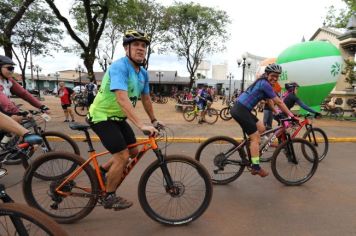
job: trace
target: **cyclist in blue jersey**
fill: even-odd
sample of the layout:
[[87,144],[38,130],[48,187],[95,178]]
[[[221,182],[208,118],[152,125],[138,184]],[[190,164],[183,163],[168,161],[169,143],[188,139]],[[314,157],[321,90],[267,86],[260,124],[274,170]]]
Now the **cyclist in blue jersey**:
[[269,173],[259,166],[259,153],[260,133],[266,131],[262,121],[259,121],[257,117],[252,114],[251,110],[256,106],[259,101],[271,99],[280,109],[290,117],[295,117],[273,90],[272,86],[278,81],[279,76],[282,72],[281,66],[277,64],[270,64],[265,69],[266,76],[258,79],[239,96],[231,110],[231,115],[239,124],[243,130],[250,137],[250,148],[252,165],[251,174],[254,175],[258,175],[265,178]]
[[202,89],[200,90],[199,91],[196,98],[197,102],[198,109],[199,111],[199,116],[200,118],[198,122],[200,124],[207,121],[205,121],[206,108],[209,101],[210,95],[207,89],[208,87],[208,85],[204,85]]
[[[122,180],[123,171],[129,161],[129,157],[137,154],[137,149],[128,149],[127,146],[136,142],[136,137],[131,127],[126,121],[127,118],[140,130],[148,132],[152,135],[158,133],[156,127],[160,125],[154,114],[152,105],[149,94],[149,84],[148,73],[143,67],[150,39],[146,33],[134,30],[128,30],[123,37],[123,45],[125,50],[126,56],[112,63],[104,75],[99,91],[89,109],[88,118],[90,124],[93,130],[98,136],[106,149],[113,155],[111,159],[100,167],[102,174],[106,179],[106,190],[107,194],[101,200],[104,208],[118,210],[128,208],[133,203],[115,194],[117,188]],[[148,116],[151,121],[152,125],[145,125],[141,116],[135,113],[134,108],[140,97],[144,108]]]

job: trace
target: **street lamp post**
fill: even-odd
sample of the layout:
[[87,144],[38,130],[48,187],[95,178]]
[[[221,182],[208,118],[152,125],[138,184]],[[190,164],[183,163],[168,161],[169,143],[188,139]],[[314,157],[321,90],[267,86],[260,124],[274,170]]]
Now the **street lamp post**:
[[58,94],[58,81],[60,74],[58,71],[54,74],[56,78],[56,90]]
[[156,77],[160,78],[159,79],[159,84],[158,88],[160,93],[161,93],[161,77],[165,76],[164,75],[164,72],[159,71],[157,72],[156,73]]
[[251,59],[247,58],[247,53],[245,53],[242,55],[242,59],[237,59],[237,61],[238,67],[242,66],[242,77],[241,90],[240,94],[241,93],[244,91],[244,86],[245,72],[246,64],[248,68],[250,68],[252,61],[251,63]]
[[109,65],[111,65],[112,61],[112,60],[105,55],[102,56],[104,57],[98,60],[98,61],[102,68],[104,72],[106,72],[108,64]]
[[42,70],[42,68],[37,64],[33,67],[33,71],[36,72],[37,76],[37,88],[39,95],[38,93],[39,100],[41,97],[40,98],[40,93],[39,78],[39,72],[43,71]]
[[79,82],[80,92],[78,93],[82,93],[82,92],[81,85],[82,87],[81,78],[81,73],[85,72],[84,71],[84,68],[80,65],[78,65],[75,69],[78,74],[79,72]]
[[228,99],[229,97],[229,101],[230,103],[231,95],[231,79],[235,78],[234,77],[231,72],[230,74],[229,72],[229,76],[228,74],[227,77],[229,80],[229,95]]

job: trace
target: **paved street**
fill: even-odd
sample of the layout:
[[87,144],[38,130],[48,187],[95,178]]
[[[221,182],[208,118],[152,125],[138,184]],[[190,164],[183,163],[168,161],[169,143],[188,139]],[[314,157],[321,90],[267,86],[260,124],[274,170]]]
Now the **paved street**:
[[[116,212],[98,207],[88,216],[77,223],[63,226],[71,235],[169,235],[275,235],[356,235],[356,190],[355,185],[356,173],[355,169],[356,163],[355,155],[356,151],[356,142],[345,142],[339,143],[331,142],[329,149],[329,154],[320,165],[314,177],[301,187],[286,187],[277,181],[272,174],[264,179],[245,173],[236,181],[226,186],[214,186],[214,192],[213,199],[209,208],[202,217],[187,226],[179,227],[168,227],[160,225],[147,217],[141,208],[137,196],[137,188],[140,175],[143,171],[155,158],[151,152],[146,155],[128,177],[120,188],[119,194],[133,201],[134,206],[124,211]],[[174,104],[170,102],[164,105],[154,104],[156,115],[167,124],[177,138],[188,138],[192,137],[202,139],[217,135],[226,135],[234,137],[241,137],[242,133],[235,121],[231,120],[227,122],[220,120],[214,125],[198,125],[195,121],[191,123],[185,122],[181,114],[175,111]],[[344,138],[356,138],[356,122],[339,121],[324,119],[316,120],[314,124],[326,131],[329,137]],[[83,136],[80,132],[70,130],[67,123],[63,123],[63,115],[58,103],[58,98],[52,97],[46,97],[45,103],[49,105],[51,109],[52,121],[47,124],[47,130],[57,130],[75,137]],[[8,187],[8,191],[17,202],[24,202],[21,185],[21,181],[24,170],[21,166],[8,166],[9,175],[0,180]],[[172,143],[168,148],[168,154],[183,154],[193,157],[199,143]],[[79,142],[82,154],[86,155],[86,147],[84,143]],[[95,142],[96,150],[103,150],[101,143]],[[142,107],[138,104],[137,111],[142,114]],[[83,117],[76,117],[77,121],[84,122]],[[136,134],[142,137],[141,132],[135,129]],[[216,108],[222,108],[218,103]],[[268,170],[268,164],[264,164]]]
[[[155,157],[150,152],[142,160],[120,188],[120,194],[134,201],[133,207],[124,211],[116,212],[98,207],[88,216],[77,223],[62,226],[72,235],[172,235],[289,235],[356,235],[356,190],[354,182],[356,178],[355,163],[356,144],[352,143],[331,143],[329,154],[324,161],[320,164],[316,174],[311,180],[302,186],[296,187],[287,187],[278,182],[272,175],[264,179],[252,176],[248,173],[244,173],[237,181],[225,186],[214,186],[214,192],[213,199],[209,208],[203,216],[196,221],[186,226],[180,227],[168,227],[160,225],[147,217],[141,208],[137,196],[137,185],[142,172]],[[179,143],[172,143],[168,149],[168,154],[181,154],[193,156],[199,144]],[[21,166],[8,166],[9,174],[1,180],[6,186],[10,186],[21,181],[23,170]],[[20,183],[7,189],[17,202],[24,202]],[[86,154],[85,145],[81,144],[81,152]],[[102,149],[100,144],[96,143],[98,150]]]

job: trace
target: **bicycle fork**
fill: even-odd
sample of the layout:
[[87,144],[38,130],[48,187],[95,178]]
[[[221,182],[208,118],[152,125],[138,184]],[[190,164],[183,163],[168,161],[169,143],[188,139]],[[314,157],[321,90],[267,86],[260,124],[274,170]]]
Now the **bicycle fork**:
[[156,149],[154,150],[153,150],[157,157],[159,161],[159,165],[161,169],[163,176],[164,179],[166,183],[165,190],[166,188],[166,192],[173,196],[176,196],[180,194],[180,190],[179,186],[176,186],[176,185],[172,179],[167,166],[167,162],[166,162],[161,150],[160,149]]
[[292,143],[291,138],[289,134],[288,133],[286,137],[287,139],[287,146],[286,144],[287,151],[286,149],[286,154],[288,161],[293,163],[297,165],[298,163],[295,153],[295,151],[293,145],[293,141]]

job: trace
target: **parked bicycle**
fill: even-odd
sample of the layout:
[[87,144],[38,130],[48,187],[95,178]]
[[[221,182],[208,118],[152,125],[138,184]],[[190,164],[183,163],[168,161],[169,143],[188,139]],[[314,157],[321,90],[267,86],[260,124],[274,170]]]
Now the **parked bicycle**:
[[25,150],[19,150],[16,145],[19,141],[20,137],[13,135],[7,144],[0,143],[1,150],[11,151],[8,154],[4,163],[9,165],[13,164],[22,164],[26,169],[31,161],[37,158],[41,154],[53,151],[60,150],[64,150],[75,153],[80,155],[80,151],[78,146],[72,138],[67,135],[60,132],[54,131],[46,131],[47,122],[50,118],[48,114],[44,114],[40,111],[30,110],[21,112],[23,119],[22,124],[25,128],[30,130],[34,133],[42,137],[43,141],[39,146],[35,147],[30,146]]
[[[187,106],[183,111],[183,117],[186,121],[190,122],[197,118],[199,118],[199,112],[200,112],[197,105],[195,104],[192,106]],[[206,112],[205,117],[205,122],[209,124],[213,124],[217,122],[219,116],[219,112],[214,108],[213,108],[206,106],[205,111]]]
[[[19,235],[23,236],[32,235],[43,235],[62,236],[66,236],[67,234],[56,222],[51,219],[46,215],[38,210],[18,203],[14,203],[13,199],[6,193],[5,186],[2,184],[0,184],[0,198],[3,203],[0,203],[0,235],[5,236]],[[5,159],[10,150],[4,150],[0,152],[0,178],[7,174],[7,170],[3,168],[1,164]],[[39,145],[40,143],[35,142],[31,143],[23,143],[18,146],[19,149],[25,149],[30,146]]]
[[[318,155],[319,162],[323,160],[326,156],[328,152],[329,144],[328,137],[326,133],[320,128],[312,126],[312,119],[314,116],[308,113],[304,115],[303,114],[304,120],[291,126],[287,130],[292,137],[293,138],[297,137],[300,133],[304,126],[306,129],[305,133],[301,137],[309,142],[316,148]],[[274,149],[270,149],[264,153],[266,154],[260,157],[260,162],[267,162],[271,160],[271,151],[273,154]],[[279,145],[274,143],[270,146],[275,148]],[[277,137],[279,140],[279,142],[283,142],[280,138],[284,137]]]
[[[90,126],[82,124],[69,124],[72,129],[84,132],[88,145],[89,159],[85,160],[79,156],[74,154],[59,152],[48,153],[39,158],[26,170],[23,183],[23,191],[27,203],[50,216],[60,223],[71,223],[81,219],[90,213],[105,194],[105,183],[100,171],[97,158],[109,153],[108,151],[96,154],[88,130]],[[139,182],[138,191],[139,202],[147,215],[157,222],[168,225],[180,225],[189,223],[200,217],[209,206],[213,190],[208,172],[200,163],[188,157],[181,155],[165,155],[158,146],[156,138],[150,136],[145,140],[129,146],[127,148],[140,147],[140,151],[135,158],[131,159],[124,172],[122,182],[148,150],[152,149],[158,159],[150,164],[143,173]],[[53,177],[47,181],[37,180],[36,175],[39,171]],[[163,128],[161,134],[167,137]]]
[[83,117],[87,115],[89,109],[87,96],[86,93],[79,93],[77,94],[76,94],[73,100],[74,106],[74,110],[76,114]]
[[[296,138],[291,137],[287,130],[292,119],[285,119],[279,127],[269,130],[260,135],[263,137],[268,136],[267,141],[260,146],[260,153],[263,154],[271,145],[277,137],[283,137],[283,141],[274,151],[271,164],[272,171],[277,180],[286,185],[293,186],[302,184],[310,180],[315,173],[319,164],[317,152],[313,145],[304,139]],[[211,176],[213,184],[227,184],[237,179],[243,172],[245,168],[251,170],[251,156],[249,146],[250,142],[245,132],[242,142],[238,142],[234,139],[226,136],[217,136],[210,138],[201,144],[196,152],[195,159],[201,162],[208,170]]]
[[165,104],[168,103],[168,97],[162,95],[158,95],[152,94],[151,97],[151,101],[155,103],[161,104]]

